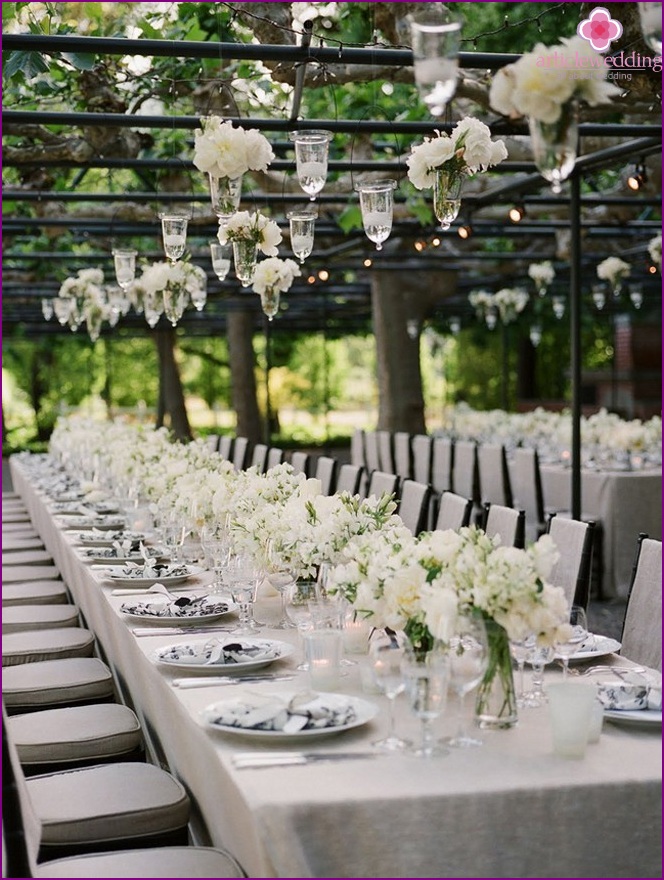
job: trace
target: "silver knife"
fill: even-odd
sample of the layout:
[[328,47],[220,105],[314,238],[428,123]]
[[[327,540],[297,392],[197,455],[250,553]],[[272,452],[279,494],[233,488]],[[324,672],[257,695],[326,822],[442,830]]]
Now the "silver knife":
[[291,753],[247,753],[237,754],[232,757],[232,763],[236,769],[256,769],[283,766],[296,766],[316,762],[352,760],[369,759],[377,757],[377,753],[373,752],[293,752]]
[[185,689],[223,685],[234,685],[246,683],[289,681],[293,679],[295,675],[289,674],[266,674],[264,675],[213,676],[206,677],[178,678],[172,680],[173,686],[180,689]]
[[133,635],[137,637],[152,636],[165,636],[195,634],[201,634],[219,632],[232,632],[231,626],[226,627],[222,626],[199,626],[197,627],[159,627],[143,628],[139,627],[133,630]]

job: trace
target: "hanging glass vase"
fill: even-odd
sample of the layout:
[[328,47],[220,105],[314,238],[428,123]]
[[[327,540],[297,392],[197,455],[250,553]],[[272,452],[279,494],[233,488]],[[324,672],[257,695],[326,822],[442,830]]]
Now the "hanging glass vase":
[[486,672],[478,688],[476,700],[476,719],[479,726],[484,729],[501,729],[513,727],[517,722],[517,707],[512,668],[512,661],[509,640],[506,630],[491,618],[484,617],[489,649],[489,659]]
[[372,183],[356,185],[356,189],[359,194],[363,225],[367,237],[376,244],[376,250],[381,250],[383,241],[387,240],[392,230],[393,214],[393,192],[397,185],[395,180],[389,179]]
[[212,208],[222,225],[230,219],[238,210],[241,197],[243,176],[235,178],[225,177],[217,177],[208,173]]
[[210,241],[209,244],[213,269],[219,280],[223,282],[226,278],[231,266],[231,248],[230,244],[221,245],[218,241]]
[[89,336],[92,342],[96,342],[100,336],[103,317],[101,311],[94,309],[89,312],[86,316],[86,324]]
[[289,223],[291,247],[293,253],[299,260],[302,265],[305,259],[312,253],[314,242],[314,237],[315,221],[318,213],[313,209],[306,211],[297,211],[289,212],[287,216]]
[[163,291],[163,297],[164,313],[173,327],[175,327],[182,316],[186,307],[188,297],[187,292],[179,289],[173,290],[168,286]]
[[551,188],[554,194],[561,193],[561,184],[572,172],[576,161],[578,137],[578,106],[576,101],[570,101],[562,105],[559,119],[552,123],[543,122],[532,117],[528,119],[534,162],[542,176],[551,183]]
[[184,254],[187,238],[188,216],[177,214],[161,213],[159,216],[161,220],[163,245],[165,254],[171,264],[175,263]]
[[260,294],[262,310],[271,322],[278,312],[280,300],[280,292],[277,288],[269,287]]
[[295,131],[290,136],[295,145],[297,178],[302,190],[308,195],[311,201],[315,200],[316,196],[324,187],[327,178],[329,145],[332,136],[331,132],[320,130]]
[[433,211],[443,230],[448,230],[453,222],[458,216],[461,204],[460,196],[463,176],[440,168],[435,175],[433,194]]
[[112,252],[114,260],[114,266],[116,279],[119,286],[126,292],[135,280],[137,250],[131,249],[124,249],[114,248]]
[[258,248],[257,244],[251,240],[239,240],[233,242],[233,251],[235,274],[243,287],[248,287],[252,283],[253,277],[257,262]]

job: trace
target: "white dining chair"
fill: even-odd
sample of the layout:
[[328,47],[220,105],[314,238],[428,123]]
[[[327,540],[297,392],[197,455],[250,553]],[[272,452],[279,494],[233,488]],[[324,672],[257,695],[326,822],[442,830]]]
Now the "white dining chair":
[[569,606],[575,604],[587,609],[590,592],[590,578],[592,561],[594,522],[586,522],[553,515],[549,519],[547,531],[553,540],[559,553],[558,561],[554,565],[549,577],[549,582],[564,589]]
[[485,507],[485,514],[483,529],[487,536],[491,538],[499,537],[501,545],[523,549],[525,544],[525,512],[503,505],[487,503]]
[[456,531],[461,528],[469,525],[472,513],[473,505],[472,500],[459,495],[450,491],[444,491],[441,496],[434,526],[436,530],[446,530],[451,529]]
[[416,536],[426,528],[431,486],[409,479],[400,482],[398,514],[407,528]]
[[631,660],[657,670],[662,671],[662,542],[641,534],[638,541],[636,557],[628,597],[621,639],[622,646],[620,653]]
[[481,443],[478,447],[478,473],[482,504],[490,503],[510,508],[513,504],[510,476],[508,469],[506,451],[504,445],[489,443]]

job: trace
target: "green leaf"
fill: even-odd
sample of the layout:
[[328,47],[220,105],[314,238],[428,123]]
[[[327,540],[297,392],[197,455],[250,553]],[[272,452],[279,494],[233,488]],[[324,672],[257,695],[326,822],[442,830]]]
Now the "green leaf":
[[61,57],[70,63],[74,67],[79,70],[91,70],[95,65],[96,59],[96,55],[91,53],[72,53],[67,52],[62,53]]
[[21,72],[27,79],[31,79],[41,73],[47,72],[49,68],[47,63],[41,53],[30,51],[17,51],[12,53],[7,63],[3,65],[3,74],[4,78],[9,79]]
[[342,212],[337,219],[338,224],[345,233],[350,232],[352,230],[362,228],[362,217],[360,208],[356,205],[348,205]]
[[410,212],[418,219],[421,225],[426,226],[431,224],[433,219],[433,212],[431,206],[423,200],[419,200],[409,203]]

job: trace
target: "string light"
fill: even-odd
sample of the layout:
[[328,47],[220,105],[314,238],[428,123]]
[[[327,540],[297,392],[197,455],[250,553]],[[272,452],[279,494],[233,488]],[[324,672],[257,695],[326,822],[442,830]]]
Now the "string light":
[[508,214],[509,218],[512,223],[519,223],[523,219],[526,214],[525,206],[521,205],[515,205],[509,210]]
[[417,252],[420,253],[425,250],[426,246],[426,242],[422,240],[418,240],[414,242],[414,247]]
[[316,277],[313,275],[309,275],[311,276],[308,276],[307,280],[309,284],[314,284],[316,281]]
[[441,239],[437,237],[434,237],[431,242],[432,247],[439,247],[441,243]]
[[638,164],[635,168],[634,172],[627,177],[627,185],[633,192],[639,191],[646,182],[646,177],[645,166],[642,164]]
[[318,272],[318,277],[321,281],[325,281],[329,280],[330,275],[328,270],[324,269],[323,269]]
[[471,237],[473,233],[473,229],[469,222],[460,227],[457,231],[458,235],[461,239],[466,240]]
[[366,268],[370,268],[371,267],[373,263],[371,259],[370,258],[366,258],[363,262],[363,264]]

